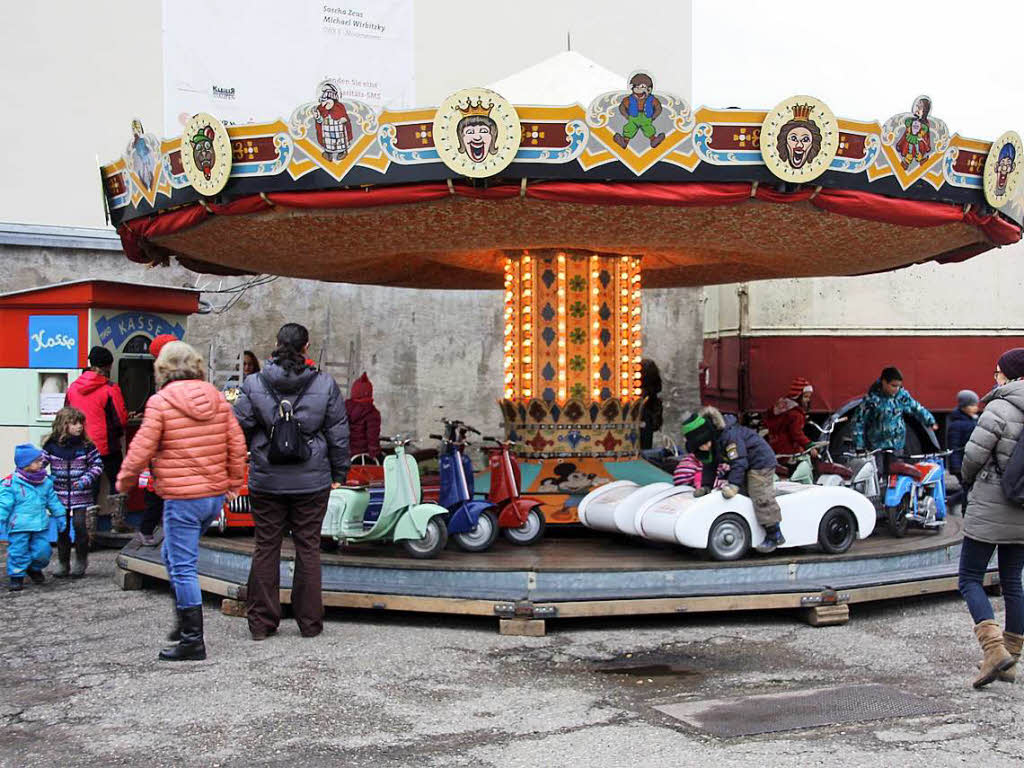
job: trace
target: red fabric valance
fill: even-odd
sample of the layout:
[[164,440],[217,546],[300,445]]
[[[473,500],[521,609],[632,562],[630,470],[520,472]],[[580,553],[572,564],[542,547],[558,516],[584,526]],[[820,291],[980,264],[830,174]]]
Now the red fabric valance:
[[152,261],[152,256],[144,252],[146,241],[195,227],[209,217],[258,214],[276,207],[302,209],[335,209],[398,205],[439,201],[452,196],[484,200],[512,199],[519,196],[540,201],[600,205],[646,205],[688,207],[738,205],[751,199],[771,203],[808,202],[821,210],[845,216],[911,227],[930,227],[959,222],[978,227],[994,245],[1007,245],[1021,240],[1021,228],[995,213],[985,216],[953,204],[892,198],[863,191],[803,188],[791,193],[741,182],[700,183],[618,183],[552,181],[528,185],[524,190],[518,185],[479,187],[430,183],[395,186],[301,192],[276,192],[242,197],[224,204],[200,203],[126,222],[118,228],[126,255],[131,260],[144,263]]

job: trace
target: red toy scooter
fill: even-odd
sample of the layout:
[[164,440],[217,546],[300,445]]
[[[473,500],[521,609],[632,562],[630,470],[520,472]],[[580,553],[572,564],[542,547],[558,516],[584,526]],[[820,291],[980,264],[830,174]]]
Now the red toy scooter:
[[483,440],[495,443],[497,448],[490,450],[489,462],[490,474],[490,486],[488,500],[498,508],[498,521],[502,534],[509,542],[523,546],[532,544],[543,538],[546,524],[539,500],[520,496],[521,474],[518,462],[509,450],[516,442],[484,436]]

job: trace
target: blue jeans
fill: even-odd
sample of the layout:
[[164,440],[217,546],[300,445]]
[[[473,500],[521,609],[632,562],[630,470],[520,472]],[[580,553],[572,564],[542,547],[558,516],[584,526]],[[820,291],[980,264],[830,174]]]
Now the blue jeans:
[[199,538],[216,518],[223,506],[224,495],[203,498],[183,500],[179,499],[165,499],[163,523],[164,536],[162,554],[172,588],[175,594],[177,607],[183,609],[203,604],[199,586],[197,568]]
[[1005,631],[1024,635],[1024,594],[1022,590],[1022,569],[1024,565],[1024,544],[992,544],[981,542],[965,537],[962,546],[959,568],[959,590],[967,603],[968,608],[975,623],[994,619],[993,609],[983,586],[983,580],[993,552],[998,548],[998,569],[1005,607]]
[[52,551],[48,539],[48,530],[32,531],[10,533],[7,557],[7,572],[9,576],[18,577],[24,577],[27,570],[40,571],[47,566],[50,560]]

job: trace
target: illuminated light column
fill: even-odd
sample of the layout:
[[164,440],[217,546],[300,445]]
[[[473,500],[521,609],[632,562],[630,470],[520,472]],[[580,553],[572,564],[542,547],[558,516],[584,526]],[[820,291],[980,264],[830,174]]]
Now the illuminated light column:
[[642,353],[641,278],[639,257],[560,250],[506,254],[504,269],[504,342],[503,349],[504,399],[514,401],[537,399],[562,405],[571,400],[588,403],[616,399],[626,404],[639,397],[638,380]]

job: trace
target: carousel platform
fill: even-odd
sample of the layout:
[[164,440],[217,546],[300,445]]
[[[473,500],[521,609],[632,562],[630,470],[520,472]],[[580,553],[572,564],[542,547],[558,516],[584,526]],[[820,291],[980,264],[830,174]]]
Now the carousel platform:
[[[672,614],[748,610],[791,610],[814,626],[847,622],[852,604],[955,591],[963,519],[953,516],[941,534],[911,530],[904,539],[891,538],[884,529],[840,555],[826,555],[810,549],[791,549],[774,556],[752,556],[736,562],[723,563],[698,559],[692,551],[575,530],[560,530],[536,546],[521,549],[499,540],[489,553],[471,554],[449,548],[436,560],[418,561],[401,556],[393,545],[322,554],[324,604],[330,607],[472,615],[497,619],[502,634],[543,635],[548,621],[585,617]],[[248,536],[205,537],[201,541],[199,563],[201,588],[207,593],[222,597],[224,613],[244,615],[245,589],[254,541]],[[143,547],[137,538],[122,549],[117,561],[119,582],[124,589],[143,588],[145,578],[167,580],[158,547]],[[289,603],[294,551],[286,540],[281,567],[282,603]],[[997,583],[997,574],[989,573],[989,584]]]

